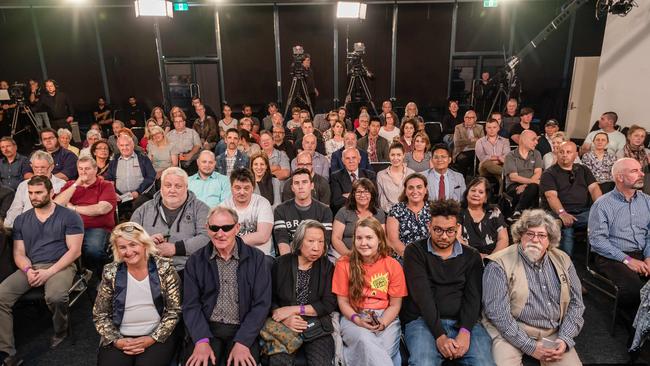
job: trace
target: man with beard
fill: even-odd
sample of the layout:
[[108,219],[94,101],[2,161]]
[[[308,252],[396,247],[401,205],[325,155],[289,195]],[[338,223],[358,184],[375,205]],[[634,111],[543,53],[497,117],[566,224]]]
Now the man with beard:
[[520,219],[511,227],[514,245],[486,257],[489,261],[484,271],[483,290],[484,326],[492,338],[492,352],[496,365],[521,365],[523,352],[540,361],[542,365],[571,366],[582,365],[575,350],[575,339],[584,324],[583,313],[585,308],[583,303],[580,282],[569,256],[558,248],[560,237],[560,227],[552,215],[540,209],[524,211]]
[[0,349],[4,357],[4,365],[19,365],[23,362],[17,358],[13,334],[13,324],[12,307],[20,297],[32,288],[44,286],[45,301],[53,315],[54,334],[50,341],[50,349],[58,347],[68,335],[68,302],[69,298],[68,291],[71,287],[76,270],[75,260],[80,256],[84,230],[82,220],[76,213],[53,202],[52,198],[54,194],[52,184],[47,177],[38,175],[31,178],[28,183],[28,193],[33,208],[17,217],[14,226],[13,234],[14,244],[14,260],[18,269],[0,284]]
[[216,171],[221,174],[229,177],[233,170],[243,168],[247,168],[249,165],[249,157],[244,153],[238,149],[239,139],[239,131],[235,128],[231,128],[225,133],[226,151],[216,157],[217,166]]
[[648,244],[650,237],[647,229],[650,225],[650,196],[642,192],[644,176],[639,162],[631,158],[622,158],[615,163],[612,168],[612,177],[615,182],[615,188],[598,199],[591,208],[589,218],[589,240],[592,250],[595,254],[595,267],[618,286],[618,303],[624,314],[628,315],[628,325],[631,326],[631,322],[634,318],[640,302],[640,290],[650,274],[650,248]]
[[460,245],[456,234],[460,227],[458,222],[461,207],[455,200],[440,200],[431,202],[430,209],[432,218],[429,226],[430,238],[420,240],[406,247],[404,258],[404,270],[410,296],[405,301],[402,310],[402,319],[405,324],[405,340],[410,353],[409,362],[416,365],[427,366],[440,365],[446,359],[451,360],[458,359],[462,364],[475,365],[493,365],[491,350],[491,339],[479,321],[481,304],[481,285],[483,266],[480,254],[472,247]]

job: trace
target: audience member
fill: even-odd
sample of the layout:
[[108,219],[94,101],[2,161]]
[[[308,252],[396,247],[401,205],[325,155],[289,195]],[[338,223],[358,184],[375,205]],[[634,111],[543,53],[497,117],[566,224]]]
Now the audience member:
[[604,112],[599,119],[598,124],[599,129],[591,132],[587,135],[580,149],[581,156],[589,151],[592,147],[593,139],[596,133],[601,132],[607,133],[609,142],[606,149],[613,154],[615,154],[625,146],[626,142],[626,136],[617,130],[616,124],[619,116],[614,112]]
[[315,118],[315,123],[317,119],[320,120],[319,126],[315,127],[323,133],[323,138],[326,144],[333,136],[332,128],[334,127],[334,123],[338,120],[338,115],[336,111],[331,111],[321,115],[317,115],[317,117],[324,116],[324,118]]
[[45,128],[40,131],[40,136],[44,151],[51,155],[54,161],[54,167],[52,174],[63,180],[76,179],[77,175],[76,166],[77,156],[73,153],[59,145],[58,140],[57,132],[52,129]]
[[359,167],[360,159],[360,154],[358,153],[358,149],[351,148],[343,150],[343,159],[344,169],[338,171],[332,174],[330,181],[330,188],[332,195],[331,205],[333,214],[335,213],[346,203],[352,189],[352,184],[357,180],[363,178],[368,178],[374,185],[376,182],[376,174],[373,170],[363,169]]
[[93,319],[96,328],[101,337],[98,355],[98,366],[114,366],[141,364],[158,365],[169,365],[176,353],[178,340],[174,331],[180,319],[181,311],[181,282],[171,260],[157,255],[156,247],[152,239],[138,223],[126,222],[117,226],[111,235],[110,244],[115,261],[105,266],[93,309]]
[[249,134],[251,139],[251,141],[256,143],[259,142],[259,134],[255,132],[254,131],[255,126],[253,120],[250,118],[245,116],[239,120],[239,127],[240,133],[242,130],[246,130]]
[[291,108],[291,116],[292,118],[286,123],[286,127],[292,131],[292,132],[298,129],[300,129],[302,122],[300,118],[300,108],[298,107],[295,107]]
[[13,335],[13,321],[12,308],[22,295],[34,288],[43,286],[45,302],[52,313],[54,333],[50,340],[50,348],[55,349],[68,337],[69,323],[68,304],[70,288],[76,271],[75,260],[80,256],[84,230],[81,218],[70,210],[55,204],[52,200],[54,193],[50,180],[46,176],[36,175],[28,181],[28,191],[31,204],[34,208],[18,216],[13,227],[13,256],[17,270],[0,283],[0,351],[5,354],[4,365],[19,365],[23,363],[16,355],[15,343]]
[[238,129],[238,121],[232,117],[232,110],[230,106],[226,104],[224,104],[222,109],[222,113],[223,117],[218,123],[218,128],[219,126],[220,134],[223,141],[228,130],[233,129]]
[[168,133],[171,127],[171,122],[164,113],[163,107],[157,106],[152,109],[150,119],[146,122],[153,121],[157,124],[156,125],[162,128],[165,134]]
[[106,141],[102,140],[96,142],[91,145],[90,150],[90,154],[95,160],[97,164],[98,170],[97,174],[105,177],[106,173],[108,170],[112,153],[110,146]]
[[218,117],[212,108],[208,105],[204,103],[198,95],[194,95],[191,99],[191,107],[189,108],[190,114],[187,119],[189,121],[194,121],[198,118],[198,114],[196,110],[199,105],[203,105],[205,109],[205,115],[212,117],[215,121]]
[[390,144],[395,141],[399,141],[400,130],[398,126],[399,122],[397,115],[392,111],[388,111],[383,118],[380,114],[380,118],[382,121],[382,127],[380,128],[379,135],[387,140]]
[[578,153],[576,144],[570,141],[560,144],[557,164],[542,173],[540,184],[540,190],[551,211],[557,215],[562,222],[562,233],[559,247],[571,257],[573,253],[574,230],[586,229],[588,223],[590,207],[602,194],[598,184],[590,170],[581,164],[574,164],[574,160]]
[[151,130],[151,140],[148,144],[147,156],[148,156],[156,173],[156,179],[159,179],[164,170],[170,167],[175,167],[179,165],[178,157],[179,157],[177,146],[170,141],[162,128],[158,126],[154,126]]
[[413,151],[414,147],[414,137],[418,129],[416,120],[406,120],[401,123],[400,132],[400,141],[404,147],[406,153]]
[[[112,127],[113,135],[109,136],[107,140],[113,154],[119,152],[117,140],[122,130],[126,130],[123,122],[119,120],[113,120]],[[133,138],[134,146],[138,146],[139,142],[135,136]]]
[[536,127],[532,125],[532,121],[534,113],[534,109],[527,107],[523,107],[520,112],[520,119],[519,123],[512,126],[509,132],[510,144],[513,145],[518,145],[520,141],[520,137],[521,133],[525,130],[531,130],[537,134],[538,136],[539,132]]
[[125,109],[126,118],[129,122],[129,127],[144,127],[145,120],[148,113],[147,106],[143,105],[138,102],[135,96],[129,96],[127,105]]
[[519,124],[521,119],[518,113],[518,100],[515,98],[510,98],[506,104],[506,109],[502,115],[502,128],[499,134],[503,137],[509,138],[509,134],[512,127]]
[[507,154],[505,159],[503,171],[506,179],[505,186],[505,190],[512,200],[513,212],[510,219],[514,221],[518,220],[523,210],[534,207],[537,207],[538,203],[540,178],[542,173],[542,159],[539,151],[535,150],[537,139],[535,132],[530,130],[522,131],[519,146]]
[[478,168],[479,175],[485,177],[494,177],[501,184],[503,170],[503,166],[506,156],[510,151],[509,141],[505,138],[498,135],[499,129],[499,123],[496,119],[490,118],[485,125],[486,135],[477,140],[475,147],[476,156],[480,162]]
[[187,121],[187,118],[185,113],[183,110],[183,109],[178,106],[173,106],[171,109],[169,114],[170,114],[169,120],[173,122],[174,117],[179,116],[180,116],[185,120]]
[[326,244],[329,249],[331,241],[332,219],[332,212],[328,206],[312,198],[312,192],[314,189],[314,176],[309,169],[303,168],[298,168],[293,173],[290,179],[292,193],[293,191],[294,198],[284,201],[274,209],[274,221],[273,234],[280,256],[290,252],[290,248],[289,243],[292,242],[295,233],[300,223],[307,219],[313,219],[323,224],[326,229]]
[[460,125],[463,121],[460,116],[459,111],[459,106],[458,101],[454,100],[449,100],[448,102],[447,113],[443,116],[442,121],[442,134],[443,142],[449,146],[453,143],[453,139],[455,132],[456,126]]
[[[243,128],[239,130],[239,139],[238,150],[239,150],[249,157],[254,154],[260,152],[261,150],[260,146],[256,143],[255,143],[253,138],[248,130]],[[243,119],[240,121],[240,125],[243,126],[250,123],[250,119]]]
[[169,142],[175,148],[178,153],[179,166],[187,170],[194,163],[203,144],[199,134],[193,129],[187,128],[185,119],[177,115],[173,120],[174,129],[170,130],[166,135]]
[[254,193],[260,195],[268,200],[272,208],[274,208],[281,203],[281,195],[282,183],[275,177],[271,173],[270,164],[265,153],[259,151],[259,153],[252,155],[250,161],[250,169],[254,176],[255,180],[255,184]]
[[[12,189],[0,183],[0,244],[4,243],[5,237],[1,236],[5,234],[4,231],[4,221],[11,206],[15,197],[16,192]],[[0,273],[0,282],[2,278]]]
[[644,172],[646,172],[650,158],[650,149],[646,148],[644,145],[647,133],[643,127],[637,125],[633,125],[628,128],[626,144],[619,150],[615,153],[617,158],[633,158],[639,162]]
[[389,156],[391,165],[385,169],[377,173],[377,188],[379,199],[379,206],[386,214],[398,202],[400,194],[402,193],[404,181],[406,177],[415,172],[414,170],[409,168],[404,162],[404,148],[400,142],[393,142],[390,147],[389,152]]
[[47,112],[50,124],[54,130],[61,128],[67,128],[74,119],[74,110],[66,93],[59,91],[59,85],[52,79],[45,80],[45,84],[46,93],[41,94],[34,108],[36,111],[43,112]]
[[[328,179],[330,174],[330,165],[329,161],[327,157],[316,151],[317,141],[317,137],[313,134],[307,134],[302,139],[302,151],[310,154],[312,158],[312,162],[313,166],[312,169],[314,173]],[[291,170],[295,171],[297,167],[297,159],[293,159],[291,162]]]
[[583,304],[580,281],[569,256],[557,249],[560,238],[560,228],[553,217],[542,210],[529,210],[524,212],[511,229],[515,244],[488,257],[489,261],[484,271],[483,280],[483,296],[484,326],[492,338],[492,351],[495,363],[499,365],[518,365],[522,363],[522,357],[524,353],[540,361],[542,365],[582,365],[575,350],[575,338],[579,333],[584,323],[583,314],[585,308]]
[[74,154],[78,157],[80,152],[78,148],[74,145],[70,145],[72,138],[72,133],[69,129],[65,128],[61,128],[57,130],[58,141],[60,146],[61,147],[68,150]]
[[390,248],[387,244],[383,228],[376,219],[368,217],[359,221],[355,229],[352,254],[342,258],[336,263],[332,284],[332,292],[337,295],[338,305],[342,315],[340,322],[341,334],[344,344],[343,355],[347,365],[369,365],[384,366],[401,365],[399,347],[401,331],[398,315],[402,304],[402,298],[408,294],[402,268],[396,260],[390,257]]
[[249,166],[249,157],[238,149],[239,139],[239,133],[237,129],[231,128],[225,134],[224,140],[227,146],[225,151],[221,155],[217,155],[217,166],[216,171],[225,176],[230,176],[231,172],[236,169],[245,168]]
[[95,122],[99,123],[103,130],[107,133],[112,121],[112,109],[106,102],[105,98],[101,95],[97,100],[97,106],[93,112],[93,115]]
[[[337,309],[336,298],[332,292],[333,266],[326,256],[327,248],[325,242],[326,228],[316,220],[307,219],[301,223],[292,242],[292,252],[277,259],[272,267],[272,320],[283,324],[292,331],[299,334],[302,339],[302,346],[308,364],[316,366],[330,366],[335,352],[334,341],[331,334],[333,329],[331,314]],[[293,365],[296,352],[280,351],[269,356],[269,366]],[[264,348],[270,348],[274,342],[267,342]],[[261,332],[263,339],[265,329]]]
[[509,245],[508,228],[506,224],[504,216],[498,207],[489,204],[490,192],[490,183],[483,177],[476,177],[469,184],[464,194],[461,203],[462,208],[459,219],[460,229],[459,241],[463,244],[473,247],[480,253],[482,258],[488,255],[503,249]]
[[9,136],[0,137],[0,150],[2,154],[0,158],[0,183],[4,186],[16,190],[19,184],[31,174],[31,170],[29,164],[29,159],[21,154],[17,153],[17,145],[15,140]]
[[352,148],[357,149],[361,157],[360,168],[363,169],[371,169],[371,165],[370,165],[367,152],[362,150],[357,147],[357,138],[356,134],[352,131],[346,131],[344,135],[344,146],[336,151],[331,155],[331,161],[330,172],[333,173],[340,170],[344,169],[343,159],[342,154],[345,149]]
[[[272,131],[273,135],[273,143],[275,148],[286,153],[290,161],[294,159],[297,153],[294,145],[292,141],[287,138],[286,131],[286,127],[278,126],[274,126]],[[275,114],[279,116],[279,113]]]
[[[558,160],[558,153],[561,145],[566,142],[570,141],[567,135],[563,132],[556,132],[551,139],[552,151],[543,155],[543,169],[548,169],[552,166],[556,164]],[[580,165],[581,161],[580,158],[576,155],[575,163]]]
[[[312,155],[308,152],[304,151],[299,153],[296,159],[296,169],[305,169],[309,171],[313,182],[312,195],[313,199],[325,204],[329,206],[331,198],[330,186],[327,179],[313,172]],[[285,180],[282,189],[282,202],[292,199],[295,197],[292,187],[292,179],[290,178]]]
[[268,160],[271,172],[272,175],[279,180],[285,181],[290,175],[291,168],[290,165],[290,161],[287,155],[284,151],[275,148],[272,133],[268,131],[262,131],[260,134],[260,146]]
[[406,246],[419,240],[428,237],[428,226],[431,220],[429,205],[429,196],[427,188],[427,179],[422,174],[416,173],[412,173],[405,178],[404,183],[404,188],[399,197],[399,202],[392,206],[388,214],[386,222],[386,231],[388,238],[388,244],[394,251],[399,259],[403,257]]
[[332,245],[329,254],[334,263],[340,256],[349,256],[351,252],[355,228],[358,221],[367,217],[375,217],[382,225],[385,225],[385,212],[378,207],[377,192],[374,184],[368,178],[360,178],[352,184],[352,189],[350,193],[350,197],[346,203],[337,213],[334,218],[332,229]]
[[540,153],[543,158],[547,153],[552,152],[552,139],[555,134],[559,131],[559,124],[557,120],[553,119],[549,119],[544,126],[544,134],[539,135],[538,142],[536,148]]
[[272,234],[274,222],[273,210],[268,200],[259,194],[254,193],[256,185],[255,177],[251,171],[246,168],[234,170],[230,176],[231,192],[231,197],[227,198],[221,205],[235,210],[237,213],[239,228],[239,237],[247,244],[260,250],[267,255],[273,256],[274,252],[272,240]]
[[[383,100],[381,107],[382,113],[379,114],[379,118],[381,122],[382,126],[384,126],[388,123],[386,123],[386,118],[389,114],[394,113],[393,110],[392,102],[389,100],[385,100],[384,102]],[[393,121],[393,126],[395,123],[395,121]],[[391,142],[393,140],[387,139]]]
[[206,109],[204,105],[200,104],[195,107],[197,117],[194,121],[192,127],[197,133],[201,141],[201,149],[213,150],[219,137],[219,132],[217,124],[214,118],[206,114]]
[[337,111],[339,118],[340,121],[344,122],[347,131],[355,132],[354,131],[354,126],[352,121],[348,115],[347,117],[347,111],[345,107],[346,106],[340,106]]
[[242,107],[242,113],[244,117],[244,118],[249,118],[252,124],[251,133],[253,135],[257,135],[258,132],[259,134],[260,128],[260,122],[258,118],[254,116],[253,115],[252,107],[250,105],[244,104]]
[[583,155],[581,159],[583,165],[591,171],[599,185],[602,193],[606,193],[612,190],[615,186],[613,180],[611,172],[612,167],[617,159],[614,154],[613,154],[606,149],[609,141],[607,133],[601,131],[594,136],[591,150]]
[[296,144],[296,145],[300,151],[301,146],[303,150],[306,149],[302,146],[304,145],[303,140],[305,136],[310,135],[314,135],[316,139],[316,144],[314,148],[319,154],[324,155],[326,154],[325,146],[322,134],[319,130],[316,130],[312,121],[308,119],[301,123],[301,128],[294,131]]
[[424,119],[418,114],[418,108],[415,102],[410,102],[406,104],[405,109],[405,113],[402,119],[402,123],[403,123],[408,120],[415,120],[416,124],[416,129],[417,127],[417,123],[424,123]]
[[456,238],[459,227],[460,207],[456,200],[439,200],[431,203],[431,221],[429,225],[430,238],[419,240],[406,248],[404,259],[404,271],[409,294],[404,303],[402,319],[405,323],[404,335],[409,352],[409,363],[416,365],[441,365],[446,359],[457,360],[461,363],[475,365],[494,365],[491,350],[491,338],[480,323],[483,264],[479,253],[472,248],[462,245]]
[[263,118],[262,121],[262,129],[267,131],[271,131],[273,126],[272,121],[273,116],[274,114],[279,112],[278,106],[275,102],[272,102],[268,103],[267,108],[268,115]]
[[272,299],[272,287],[270,267],[263,253],[247,245],[236,235],[240,230],[237,213],[232,209],[216,205],[208,214],[208,243],[188,260],[183,283],[183,318],[191,343],[188,349],[192,352],[185,364],[190,365],[207,365],[210,361],[214,365],[257,365],[259,361],[259,345],[258,336],[269,313]]
[[219,173],[215,170],[216,166],[216,158],[213,152],[208,150],[201,151],[197,160],[198,172],[188,178],[188,189],[201,201],[211,208],[222,203],[226,198],[230,197],[231,193],[230,183],[228,177]]
[[345,143],[344,136],[346,131],[343,122],[338,120],[338,115],[336,115],[336,119],[331,130],[331,138],[325,142],[326,153],[329,160],[331,161],[332,155],[338,150],[344,147]]
[[423,172],[431,168],[432,168],[432,154],[430,150],[431,147],[429,138],[425,132],[421,131],[415,135],[413,145],[413,150],[407,153],[404,160],[407,167],[416,172]]
[[[101,132],[94,129],[89,129],[86,134],[86,139],[84,143],[84,148],[80,150],[79,155],[79,157],[86,156],[90,156],[92,157],[90,150],[91,146],[96,142],[102,140],[102,137]],[[1,148],[1,143],[0,146]]]
[[425,174],[428,181],[428,195],[430,200],[438,200],[453,199],[460,203],[465,187],[465,179],[463,175],[449,168],[452,160],[450,152],[445,144],[437,144],[432,149],[432,162],[433,168],[429,169]]
[[370,162],[385,162],[389,161],[388,155],[389,145],[390,145],[389,141],[379,135],[379,131],[381,126],[379,119],[373,116],[370,120],[367,134],[357,142],[358,148],[368,152],[368,157]]
[[356,126],[355,131],[354,131],[358,140],[360,140],[367,135],[369,131],[369,127],[370,117],[366,110],[364,110],[359,114],[358,121],[358,126]]
[[484,132],[483,126],[476,123],[477,118],[474,110],[468,110],[464,116],[464,123],[456,125],[453,138],[454,146],[453,158],[456,167],[462,175],[472,176],[475,157],[475,147],[477,140],[483,137],[485,133]]

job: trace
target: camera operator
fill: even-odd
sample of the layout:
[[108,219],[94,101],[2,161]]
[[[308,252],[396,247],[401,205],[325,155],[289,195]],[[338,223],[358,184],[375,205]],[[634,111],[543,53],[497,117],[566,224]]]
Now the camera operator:
[[40,98],[41,92],[41,90],[40,85],[38,81],[34,79],[30,79],[28,82],[29,88],[29,103],[31,106],[35,106],[38,102]]
[[52,128],[56,130],[60,128],[68,128],[70,123],[73,121],[74,110],[66,94],[59,91],[56,82],[51,79],[45,81],[46,93],[42,94],[35,108],[38,112],[47,112],[50,122]]
[[[16,104],[13,98],[12,99],[0,101],[0,136],[6,136],[10,135],[11,127],[11,123],[12,115],[10,111],[16,107]],[[4,80],[0,80],[0,90],[7,90],[10,95],[12,94],[9,90],[9,83]]]
[[316,103],[316,99],[319,95],[318,89],[315,86],[314,76],[313,69],[311,69],[311,58],[309,53],[305,53],[304,58],[302,64],[305,70],[305,80],[306,86],[312,106],[315,110]]

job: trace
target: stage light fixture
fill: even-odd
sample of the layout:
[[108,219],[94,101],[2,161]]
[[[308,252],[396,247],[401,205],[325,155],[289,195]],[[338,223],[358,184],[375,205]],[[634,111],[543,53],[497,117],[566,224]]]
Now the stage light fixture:
[[159,0],[134,0],[135,11],[136,17],[147,16],[152,16],[165,17],[173,18],[173,5],[171,1]]
[[359,2],[355,2],[339,1],[337,4],[337,11],[336,15],[339,19],[343,18],[350,19],[359,19],[366,20],[366,15],[367,5],[363,3]]

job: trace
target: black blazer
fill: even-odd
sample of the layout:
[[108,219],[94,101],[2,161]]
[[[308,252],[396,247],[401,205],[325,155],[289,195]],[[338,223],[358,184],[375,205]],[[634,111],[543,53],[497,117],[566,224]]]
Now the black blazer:
[[543,133],[540,137],[539,135],[538,143],[536,147],[536,148],[540,153],[543,158],[546,153],[547,153],[552,151],[552,147],[548,140],[547,139]]
[[[330,177],[331,199],[331,205],[334,216],[342,206],[347,202],[347,198],[342,195],[351,192],[352,188],[352,181],[346,169],[342,169],[334,173]],[[376,185],[376,175],[375,171],[359,168],[359,178],[368,178]]]
[[[332,283],[334,266],[328,259],[326,254],[313,263],[310,275],[309,290],[309,303],[315,310],[325,330],[328,331],[333,331],[330,314],[337,309],[337,301],[336,297],[332,292]],[[296,298],[296,283],[298,268],[298,256],[293,253],[289,253],[277,258],[272,268],[272,299],[271,310],[286,306],[292,306],[297,305]]]

